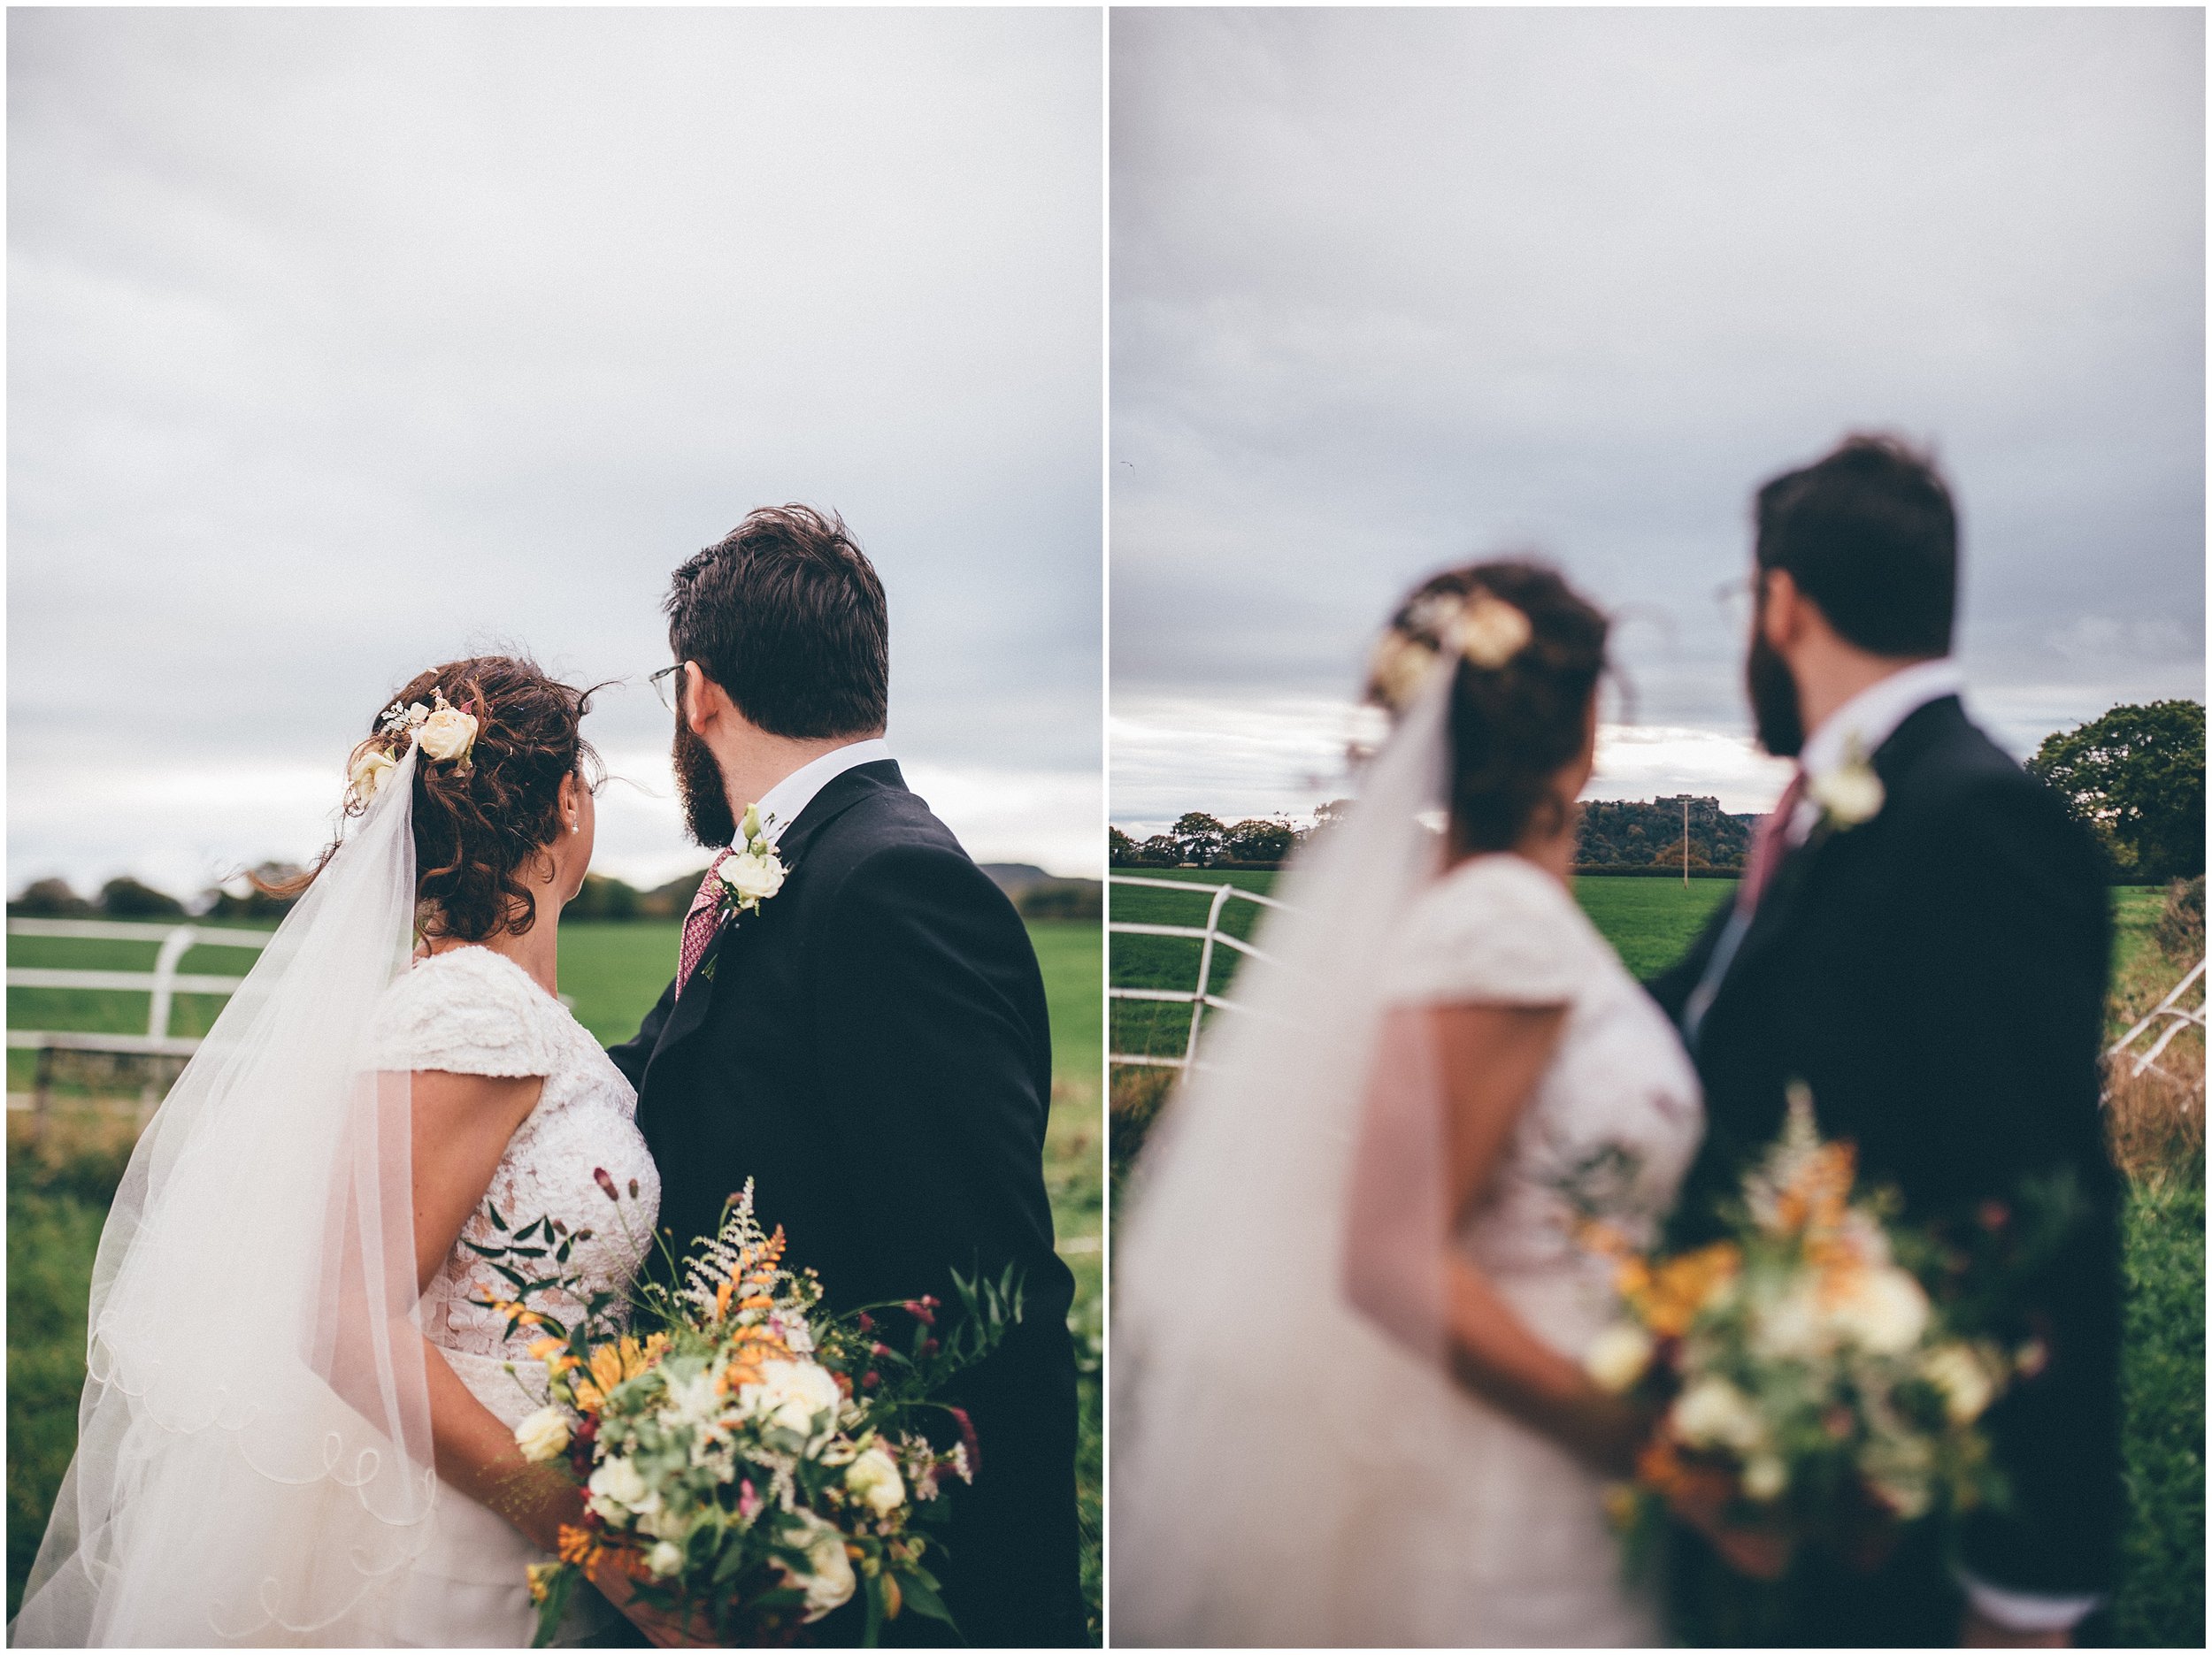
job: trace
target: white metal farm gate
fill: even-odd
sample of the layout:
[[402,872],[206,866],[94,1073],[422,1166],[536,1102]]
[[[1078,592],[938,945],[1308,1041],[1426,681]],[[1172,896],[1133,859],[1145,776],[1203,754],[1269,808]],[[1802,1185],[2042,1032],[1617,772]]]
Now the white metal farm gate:
[[[1118,1053],[1109,1050],[1109,1065],[1164,1067],[1187,1071],[1195,1062],[1201,1026],[1206,1009],[1233,1011],[1244,1009],[1237,1003],[1210,992],[1216,947],[1227,947],[1253,959],[1268,959],[1261,950],[1221,928],[1221,916],[1231,900],[1242,900],[1267,908],[1286,909],[1285,903],[1226,882],[1217,886],[1197,881],[1172,880],[1109,873],[1108,934],[1158,936],[1197,939],[1201,946],[1194,988],[1188,990],[1109,986],[1109,1000],[1177,1003],[1190,1006],[1190,1023],[1183,1053],[1179,1057]],[[1211,893],[1203,926],[1118,921],[1111,918],[1110,894],[1112,886],[1153,887],[1193,895]]]

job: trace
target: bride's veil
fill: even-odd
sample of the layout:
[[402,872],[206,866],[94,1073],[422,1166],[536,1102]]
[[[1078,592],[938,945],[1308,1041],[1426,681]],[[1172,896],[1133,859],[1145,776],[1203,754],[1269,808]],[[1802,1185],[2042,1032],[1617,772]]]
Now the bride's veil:
[[[1442,1202],[1440,1089],[1425,1044],[1390,1016],[1389,977],[1408,907],[1441,870],[1451,669],[1433,667],[1363,778],[1349,817],[1316,838],[1294,862],[1277,892],[1289,910],[1271,916],[1233,991],[1241,1008],[1210,1022],[1197,1070],[1187,1076],[1139,1163],[1115,1249],[1110,1627],[1118,1644],[1326,1645],[1426,1641],[1419,1597],[1443,1554],[1475,1537],[1423,1534],[1402,1513],[1429,1508],[1445,1527],[1479,1470],[1447,1451],[1469,1405],[1451,1385],[1440,1332]],[[1346,1267],[1356,1253],[1386,1285],[1379,1294],[1353,1286]],[[1440,1509],[1427,1503],[1440,1476],[1457,1483]]]
[[424,1352],[411,1320],[415,1300],[407,1079],[368,1066],[373,1015],[380,996],[409,960],[415,903],[411,746],[236,992],[138,1143],[103,1232],[94,1278],[78,1446],[10,1634],[12,1643],[35,1645],[375,1644],[390,1642],[391,1588],[427,1541],[434,1487]]

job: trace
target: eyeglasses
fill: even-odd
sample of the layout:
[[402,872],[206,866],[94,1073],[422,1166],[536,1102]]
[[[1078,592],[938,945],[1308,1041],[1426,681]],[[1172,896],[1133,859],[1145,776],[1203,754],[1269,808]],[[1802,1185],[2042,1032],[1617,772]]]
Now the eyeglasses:
[[687,663],[680,662],[651,674],[649,679],[663,706],[673,715],[679,711],[678,701],[680,693],[681,674]]

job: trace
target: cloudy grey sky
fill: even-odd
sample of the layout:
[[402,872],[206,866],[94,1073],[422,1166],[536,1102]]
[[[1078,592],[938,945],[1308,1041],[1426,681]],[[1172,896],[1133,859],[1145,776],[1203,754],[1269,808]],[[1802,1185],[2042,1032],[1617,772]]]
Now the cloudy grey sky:
[[1732,809],[1763,808],[1781,785],[1775,764],[1750,752],[1738,691],[1740,640],[1712,594],[1748,564],[1747,503],[1755,485],[1856,427],[1884,427],[1935,445],[1962,501],[1966,568],[1961,648],[1979,716],[2016,753],[2121,701],[2204,693],[2204,134],[2201,11],[1722,10],[1118,11],[1112,34],[1112,816],[1141,830],[1193,807],[1228,815],[1304,811],[1335,789],[1348,696],[1386,609],[1408,583],[1442,564],[1503,548],[1540,548],[1617,614],[1636,727],[1609,705],[1597,795],[1718,793]]
[[698,864],[680,837],[664,758],[668,722],[641,679],[668,659],[658,604],[669,570],[757,504],[802,499],[841,509],[879,565],[893,618],[893,742],[912,780],[978,855],[1094,872],[1100,805],[1101,26],[1095,11],[16,11],[9,16],[10,885],[56,871],[86,883],[129,869],[186,895],[225,869],[322,843],[345,755],[396,682],[471,647],[513,643],[582,678],[634,677],[587,726],[622,777],[602,804],[601,866],[644,882]]

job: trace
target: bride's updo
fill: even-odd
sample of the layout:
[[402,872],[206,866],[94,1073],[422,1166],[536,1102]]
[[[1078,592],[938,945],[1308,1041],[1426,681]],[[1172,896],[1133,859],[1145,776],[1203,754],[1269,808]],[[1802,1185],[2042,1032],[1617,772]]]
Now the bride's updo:
[[[1455,844],[1464,852],[1505,851],[1521,841],[1540,814],[1562,811],[1552,779],[1582,754],[1593,700],[1606,664],[1607,618],[1548,568],[1531,562],[1502,559],[1440,572],[1414,590],[1399,607],[1375,655],[1365,697],[1396,716],[1410,706],[1440,654],[1456,657],[1449,717],[1451,824]],[[1547,830],[1563,824],[1548,816]]]
[[[566,828],[559,806],[559,785],[571,774],[595,789],[602,778],[597,755],[580,732],[594,692],[555,680],[526,657],[491,655],[454,661],[419,674],[386,700],[372,720],[372,732],[349,755],[346,817],[359,816],[411,746],[419,749],[413,774],[411,814],[420,928],[428,936],[468,943],[529,931],[536,917],[527,878],[544,847]],[[303,891],[315,875],[311,873],[288,885],[263,887],[288,896]],[[313,870],[319,872],[338,848],[334,842]]]

